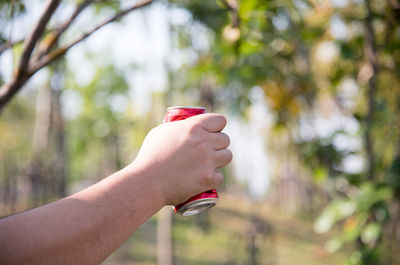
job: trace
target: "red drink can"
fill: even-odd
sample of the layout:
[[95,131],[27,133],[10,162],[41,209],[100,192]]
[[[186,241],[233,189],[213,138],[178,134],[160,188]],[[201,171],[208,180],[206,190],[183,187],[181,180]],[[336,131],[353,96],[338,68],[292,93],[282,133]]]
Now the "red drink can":
[[[209,209],[216,205],[218,200],[218,196],[217,191],[214,189],[202,193],[197,195],[178,205],[174,205],[174,211],[179,214],[185,216],[195,215],[196,214]],[[206,113],[206,108],[202,107],[173,106],[167,109],[166,114],[164,118],[164,122],[170,122],[182,120],[186,119],[193,116]]]

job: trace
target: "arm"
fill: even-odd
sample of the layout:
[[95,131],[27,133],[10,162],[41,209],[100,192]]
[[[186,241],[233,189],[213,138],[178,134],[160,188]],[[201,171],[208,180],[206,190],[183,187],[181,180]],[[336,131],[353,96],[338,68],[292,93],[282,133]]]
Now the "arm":
[[0,260],[2,264],[97,264],[101,262],[126,240],[138,227],[165,205],[177,204],[201,192],[217,187],[223,180],[223,175],[215,170],[231,162],[232,154],[226,149],[229,144],[229,138],[220,131],[225,127],[226,121],[224,117],[216,114],[204,114],[181,121],[163,124],[152,130],[146,138],[137,157],[131,164],[96,184],[80,192],[50,204],[0,220]]

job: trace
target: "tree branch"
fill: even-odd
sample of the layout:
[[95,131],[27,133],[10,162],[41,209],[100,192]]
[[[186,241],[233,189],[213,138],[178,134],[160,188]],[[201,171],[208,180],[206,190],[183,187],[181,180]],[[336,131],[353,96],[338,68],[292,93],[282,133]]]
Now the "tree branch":
[[32,65],[32,72],[36,72],[58,58],[63,55],[70,49],[103,27],[121,18],[134,10],[144,7],[152,3],[154,0],[144,0],[130,7],[119,12],[112,17],[104,21],[96,26],[91,30],[85,33],[80,37],[74,41],[69,44],[59,48],[41,58]]
[[25,39],[23,51],[15,74],[10,82],[4,85],[0,89],[0,113],[3,108],[19,90],[22,86],[32,75],[29,71],[29,63],[31,59],[32,53],[38,41],[42,36],[49,21],[52,16],[57,8],[61,0],[48,0],[46,4],[45,8],[42,14],[34,28],[28,37]]
[[47,48],[43,50],[45,53],[41,56],[32,59],[32,53],[35,46],[43,34],[46,26],[49,20],[59,4],[61,0],[48,0],[45,10],[31,34],[25,39],[24,48],[17,71],[11,81],[0,87],[0,113],[5,106],[29,79],[32,75],[66,53],[70,49],[88,37],[95,32],[108,24],[113,22],[121,18],[134,10],[144,7],[152,3],[154,0],[144,0],[115,14],[115,15],[96,26],[91,30],[85,33],[80,37],[69,44],[50,52],[50,48],[55,44],[57,40],[87,5],[96,0],[86,0],[76,8],[74,12],[68,20],[58,29],[59,31],[55,35],[59,34],[53,43]]
[[223,4],[231,11],[231,21],[232,27],[236,28],[239,27],[240,23],[240,19],[238,11],[239,5],[237,0],[222,0]]
[[20,39],[22,40],[14,41],[7,41],[0,46],[0,55],[5,51],[8,49],[9,49],[15,46],[16,45],[21,43],[24,42],[24,39]]
[[48,0],[45,9],[40,18],[34,29],[29,36],[25,39],[23,52],[21,57],[17,71],[17,79],[22,75],[26,73],[28,66],[33,50],[36,45],[38,41],[42,36],[49,21],[51,17],[54,13],[60,2],[60,0]]
[[76,6],[74,11],[68,19],[51,33],[50,37],[47,40],[42,47],[40,47],[37,57],[38,58],[40,58],[49,53],[50,49],[54,47],[54,46],[58,41],[60,37],[69,27],[72,23],[79,15],[84,9],[92,3],[99,0],[86,0],[81,3],[82,4],[76,5]]

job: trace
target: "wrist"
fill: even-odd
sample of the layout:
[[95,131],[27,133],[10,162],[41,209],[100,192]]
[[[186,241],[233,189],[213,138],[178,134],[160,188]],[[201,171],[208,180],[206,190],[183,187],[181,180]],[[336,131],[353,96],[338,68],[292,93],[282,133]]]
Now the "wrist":
[[[142,196],[144,200],[149,200],[152,204],[157,205],[159,209],[166,205],[166,199],[164,195],[161,182],[159,181],[160,175],[156,171],[152,170],[150,166],[146,167],[134,162],[131,163],[131,164],[121,170],[120,172],[126,179],[128,186],[134,187],[138,195]],[[133,195],[133,200],[137,199],[134,193],[130,195]]]

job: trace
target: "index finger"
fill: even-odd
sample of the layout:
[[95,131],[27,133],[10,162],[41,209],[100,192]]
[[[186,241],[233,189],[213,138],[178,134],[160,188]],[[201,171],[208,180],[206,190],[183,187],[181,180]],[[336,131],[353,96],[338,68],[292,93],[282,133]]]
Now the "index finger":
[[195,122],[199,122],[202,127],[203,128],[207,131],[212,133],[217,132],[219,132],[223,130],[227,123],[226,117],[220,114],[210,113],[206,113],[204,114],[203,114],[191,117],[190,119],[194,120]]

